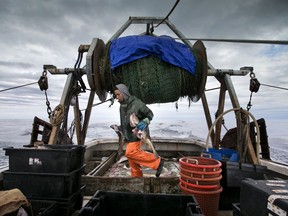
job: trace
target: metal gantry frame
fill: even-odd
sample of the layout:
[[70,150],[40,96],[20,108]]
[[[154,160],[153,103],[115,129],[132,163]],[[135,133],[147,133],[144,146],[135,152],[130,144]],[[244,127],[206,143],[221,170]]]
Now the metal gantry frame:
[[[92,89],[91,85],[98,85],[92,79],[96,76],[93,63],[93,53],[97,51],[96,46],[98,39],[94,38],[92,41],[91,45],[80,45],[79,50],[81,46],[84,47],[83,52],[87,52],[86,59],[86,67],[80,71],[83,76],[86,73],[91,90],[86,108],[84,122],[82,128],[79,119],[79,110],[78,97],[77,100],[76,106],[74,106],[75,119],[77,119],[75,123],[77,135],[77,144],[83,145],[85,141],[94,99],[96,91],[94,87]],[[216,115],[218,116],[222,114],[224,110],[226,91],[228,91],[233,108],[241,108],[230,76],[244,76],[251,72],[251,70],[245,68],[239,70],[227,69],[215,69],[207,60],[208,71],[207,76],[213,76],[220,82],[220,89],[218,105],[218,109]],[[169,20],[162,17],[130,17],[119,30],[109,39],[107,43],[118,38],[131,24],[145,24],[148,30],[150,26],[156,25],[162,22],[161,25],[165,24],[178,36],[181,41],[191,49],[192,45],[190,42]],[[67,108],[71,104],[67,99],[70,89],[78,83],[74,75],[74,71],[72,68],[60,69],[54,67],[47,70],[52,74],[68,74],[65,86],[61,97],[60,104]],[[243,144],[242,135],[244,134],[242,117],[240,112],[235,112],[237,127],[237,138],[238,136],[237,145],[239,146]],[[221,134],[221,120],[216,125],[211,134],[211,140],[213,147],[218,148]],[[212,125],[212,120],[208,103],[204,92],[201,98],[208,129],[209,130]],[[61,125],[54,125],[52,131],[48,145],[49,144],[56,144],[60,126]],[[251,148],[252,144],[250,138],[248,142],[250,158],[253,164],[257,164],[255,152],[253,154],[253,147]]]

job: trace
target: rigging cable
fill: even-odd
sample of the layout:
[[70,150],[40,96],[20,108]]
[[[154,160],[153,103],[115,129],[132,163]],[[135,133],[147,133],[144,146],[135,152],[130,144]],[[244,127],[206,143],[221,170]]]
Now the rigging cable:
[[9,88],[1,90],[0,91],[1,92],[2,92],[14,89],[23,87],[31,85],[38,83],[38,81],[35,82],[26,84],[14,87]]
[[168,19],[168,18],[173,11],[176,7],[180,0],[176,0],[176,1],[173,7],[164,19],[156,26],[155,27],[155,28],[159,26],[161,24],[167,19]]
[[[108,106],[111,107],[114,103],[114,97],[112,97],[102,102],[97,103],[92,105],[92,107],[97,106],[106,102],[111,101],[111,104]],[[82,109],[79,111],[84,111],[87,109]]]
[[288,90],[288,88],[280,87],[266,84],[260,83],[260,85],[264,85],[263,86],[275,88],[284,90]]
[[224,42],[241,43],[246,43],[263,44],[273,44],[284,45],[288,45],[288,41],[286,40],[259,40],[241,39],[218,39],[198,38],[173,38],[176,40],[199,40],[203,41],[220,42]]

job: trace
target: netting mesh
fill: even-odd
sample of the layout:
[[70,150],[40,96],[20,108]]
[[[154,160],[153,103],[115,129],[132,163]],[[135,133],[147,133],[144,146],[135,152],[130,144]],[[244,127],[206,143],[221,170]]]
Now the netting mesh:
[[123,65],[122,68],[123,83],[127,84],[131,93],[140,98],[147,104],[156,103],[163,103],[170,102],[178,100],[181,95],[181,73],[177,72],[178,68],[174,67],[167,63],[161,61],[160,59],[151,56]]
[[165,62],[158,58],[153,56],[150,56],[127,63],[116,68],[111,72],[109,68],[109,60],[106,55],[105,61],[103,62],[105,70],[104,78],[105,82],[105,87],[108,92],[113,92],[113,88],[116,84],[123,83],[128,87],[131,94],[136,96],[146,104],[159,103],[164,103],[177,101],[180,97],[189,96],[191,100],[195,102],[199,100],[203,92],[203,88],[205,87],[206,79],[203,74],[203,67],[202,56],[195,51],[192,51],[197,61],[195,75],[193,75],[185,70]]

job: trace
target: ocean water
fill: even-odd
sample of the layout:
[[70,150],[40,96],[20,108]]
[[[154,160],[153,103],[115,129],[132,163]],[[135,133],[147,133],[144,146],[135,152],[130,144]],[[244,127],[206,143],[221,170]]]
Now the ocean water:
[[[24,119],[10,120],[2,119],[0,122],[0,167],[8,164],[8,156],[5,156],[5,152],[2,148],[11,147],[21,147],[30,143],[33,120]],[[186,119],[179,120],[179,118],[175,119],[171,118],[168,120],[161,118],[151,123],[150,128],[152,139],[155,138],[197,138],[205,141],[208,133],[203,127],[201,127],[195,123],[192,123]],[[269,134],[268,139],[270,146],[270,151],[272,159],[282,163],[288,164],[288,140],[286,136],[285,130],[276,130],[274,136]],[[92,139],[117,138],[116,133],[109,127],[116,122],[112,120],[106,121],[98,117],[99,122],[94,119],[90,120],[90,125],[87,134],[86,142]],[[281,122],[275,122],[276,125],[281,126]],[[74,139],[75,141],[75,134]]]

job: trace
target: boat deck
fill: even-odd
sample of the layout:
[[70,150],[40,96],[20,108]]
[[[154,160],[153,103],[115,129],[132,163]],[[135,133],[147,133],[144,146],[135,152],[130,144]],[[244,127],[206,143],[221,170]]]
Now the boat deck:
[[[127,158],[123,156],[119,161],[111,165],[109,169],[103,174],[103,177],[113,177],[111,178],[118,177],[131,177],[129,165]],[[161,172],[161,177],[179,177],[179,162],[167,159],[164,163],[162,173]],[[146,177],[155,177],[155,173],[156,171],[152,169],[144,167],[142,167],[143,176]]]

